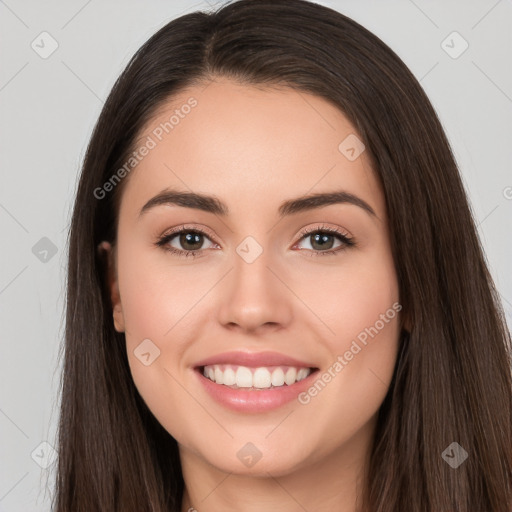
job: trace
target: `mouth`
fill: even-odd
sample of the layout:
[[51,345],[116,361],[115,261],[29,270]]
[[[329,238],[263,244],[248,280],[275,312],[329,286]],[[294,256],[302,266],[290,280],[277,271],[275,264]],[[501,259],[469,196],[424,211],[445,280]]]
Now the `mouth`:
[[228,352],[224,352],[196,362],[192,368],[199,381],[200,386],[217,403],[229,409],[243,413],[261,413],[278,408],[297,399],[298,395],[310,386],[319,371],[319,367],[315,366],[311,363],[283,354],[271,351],[259,352],[250,352],[242,350]]
[[270,390],[293,386],[307,378],[320,369],[314,367],[292,366],[285,365],[252,367],[230,364],[214,364],[212,365],[204,365],[196,367],[195,370],[208,380],[216,384],[233,390],[256,391]]
[[314,380],[319,372],[319,368],[313,367],[280,365],[276,366],[243,366],[231,363],[217,363],[197,366],[193,368],[201,387],[214,402],[232,411],[245,414],[260,414],[270,412],[297,400],[299,395],[312,385]]

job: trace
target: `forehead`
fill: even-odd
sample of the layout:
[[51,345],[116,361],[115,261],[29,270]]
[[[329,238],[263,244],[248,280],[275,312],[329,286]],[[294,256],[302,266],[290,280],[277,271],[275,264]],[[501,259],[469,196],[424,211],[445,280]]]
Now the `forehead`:
[[[344,141],[353,146],[357,136],[356,130],[339,109],[320,97],[285,87],[264,88],[238,84],[225,78],[213,82],[188,88],[161,105],[155,115],[142,131],[135,145],[135,150],[145,154],[130,173],[122,198],[121,213],[126,210],[132,214],[149,198],[168,187],[218,196],[234,207],[229,209],[235,214],[243,208],[252,211],[255,216],[288,198],[311,193],[342,189],[360,196],[372,204],[379,216],[383,213],[383,199],[367,154],[363,151],[358,158],[347,158]],[[144,146],[151,149],[139,151]]]

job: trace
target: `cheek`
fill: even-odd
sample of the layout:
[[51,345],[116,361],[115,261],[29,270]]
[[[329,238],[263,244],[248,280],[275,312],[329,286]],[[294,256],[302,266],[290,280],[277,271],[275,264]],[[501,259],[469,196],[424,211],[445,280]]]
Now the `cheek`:
[[130,370],[135,386],[149,409],[173,437],[180,439],[187,439],[186,415],[175,413],[190,408],[190,396],[183,385],[183,375],[180,363],[187,344],[187,336],[191,336],[189,321],[195,316],[191,313],[201,314],[197,304],[199,300],[208,290],[208,286],[194,279],[194,273],[161,265],[165,258],[149,258],[148,253],[124,250],[118,261],[118,273],[125,326],[126,348]]
[[[331,360],[319,377],[321,381],[311,392],[310,396],[304,396],[304,403],[311,399],[318,407],[329,405],[332,415],[340,416],[341,420],[348,415],[359,425],[378,409],[384,398],[392,378],[398,348],[401,306],[399,302],[398,285],[392,259],[388,251],[376,251],[363,256],[359,253],[347,259],[334,272],[332,268],[320,269],[310,276],[310,282],[316,285],[310,289],[308,306],[317,313],[316,325],[320,317],[324,343],[331,355]],[[323,397],[317,401],[316,395]]]
[[[381,250],[347,253],[336,266],[311,266],[307,279],[300,278],[300,296],[307,298],[307,305],[326,328],[325,340],[331,345],[333,353],[343,350],[351,340],[378,322],[377,328],[388,334],[390,325],[397,323],[392,321],[398,315],[393,306],[399,300],[397,279],[392,258],[384,243]],[[391,312],[385,319],[385,326],[382,325],[381,318],[391,307]]]
[[[119,259],[119,281],[127,338],[130,343],[140,342],[145,338],[153,339],[163,343],[172,338],[176,338],[176,333],[184,327],[189,321],[192,311],[207,292],[210,286],[211,276],[202,276],[192,270],[193,267],[170,265],[166,259],[160,255],[156,256],[154,250],[145,250],[124,252],[124,257]],[[179,345],[173,344],[179,351]]]

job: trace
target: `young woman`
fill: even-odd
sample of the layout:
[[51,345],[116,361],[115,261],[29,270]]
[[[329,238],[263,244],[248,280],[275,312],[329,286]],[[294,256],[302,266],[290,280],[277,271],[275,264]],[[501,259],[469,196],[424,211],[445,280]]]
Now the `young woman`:
[[92,135],[81,174],[70,232],[65,352],[55,511],[221,511],[510,512],[512,505],[512,397],[510,336],[482,251],[454,157],[432,106],[408,68],[383,42],[355,22],[328,8],[301,0],[241,0],[210,14],[198,12],[180,17],[163,27],[137,52],[113,88]]

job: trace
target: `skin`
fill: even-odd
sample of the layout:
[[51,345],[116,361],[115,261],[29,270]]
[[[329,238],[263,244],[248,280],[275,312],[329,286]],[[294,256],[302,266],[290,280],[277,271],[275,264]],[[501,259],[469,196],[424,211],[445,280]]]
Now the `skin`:
[[[243,349],[254,352],[272,350],[306,361],[325,371],[350,348],[352,341],[399,300],[397,279],[390,247],[384,198],[366,152],[351,162],[337,149],[341,141],[357,131],[336,107],[319,97],[287,88],[262,89],[219,78],[207,85],[194,86],[169,100],[141,134],[141,140],[193,95],[199,103],[130,173],[121,201],[116,252],[106,241],[100,247],[111,256],[110,286],[116,331],[125,332],[128,358],[134,382],[154,416],[178,442],[186,488],[182,511],[259,511],[266,509],[284,512],[302,510],[354,512],[375,429],[376,415],[390,384],[396,360],[401,319],[398,313],[307,405],[295,400],[273,411],[251,415],[233,411],[213,401],[201,385],[192,367],[200,360],[225,351]],[[227,204],[231,213],[224,218],[201,210],[160,204],[138,218],[141,206],[166,187],[213,195]],[[341,190],[355,194],[375,209],[375,218],[353,204],[335,204],[278,219],[278,206],[285,200],[312,193]],[[154,245],[158,238],[183,223],[210,233],[197,244],[200,257],[180,257]],[[330,255],[322,255],[312,236],[300,237],[302,228],[333,227],[355,239],[356,245]],[[236,247],[251,235],[264,251],[251,265],[237,254]],[[133,353],[143,339],[150,339],[160,350],[160,356],[146,367]],[[236,453],[250,441],[263,455],[253,467],[245,467]],[[184,251],[178,234],[169,244]],[[334,236],[328,248],[337,249],[342,243]]]

